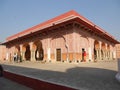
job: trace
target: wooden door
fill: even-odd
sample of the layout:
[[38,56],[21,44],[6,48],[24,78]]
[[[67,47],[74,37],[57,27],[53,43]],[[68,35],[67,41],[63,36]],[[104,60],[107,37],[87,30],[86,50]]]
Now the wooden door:
[[61,49],[57,49],[56,52],[56,59],[57,61],[61,61]]

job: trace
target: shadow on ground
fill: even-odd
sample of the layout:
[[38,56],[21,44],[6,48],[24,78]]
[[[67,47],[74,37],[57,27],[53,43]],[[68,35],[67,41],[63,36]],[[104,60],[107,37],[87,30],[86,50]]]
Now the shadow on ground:
[[15,66],[3,65],[4,70],[6,70],[20,74],[22,74],[33,77],[37,78],[51,82],[54,82],[59,84],[71,86],[78,89],[83,90],[120,90],[120,84],[115,78],[115,76],[117,72],[115,71],[104,69],[97,68],[85,67],[76,67],[67,69],[66,72],[52,71],[48,70],[38,69],[28,68]]
[[25,86],[12,81],[2,77],[0,77],[0,90],[32,90],[32,89]]

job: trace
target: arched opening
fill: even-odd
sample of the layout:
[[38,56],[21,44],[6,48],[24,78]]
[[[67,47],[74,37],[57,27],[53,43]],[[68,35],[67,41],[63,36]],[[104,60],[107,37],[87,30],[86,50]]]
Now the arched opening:
[[14,62],[15,61],[21,60],[21,59],[20,46],[18,45],[16,46],[15,47],[14,58]]
[[[89,54],[91,54],[91,49],[89,43],[89,38],[85,35],[81,35],[80,31],[79,33],[79,37],[78,35],[79,44],[77,41],[76,44],[77,45],[76,52],[78,53],[77,58],[78,63],[79,61],[84,62],[88,61],[89,60],[90,61],[92,57],[93,56]],[[79,55],[79,56],[78,57],[78,55]]]
[[[58,61],[63,61],[63,62],[67,60],[68,60],[68,57],[70,59],[68,55],[68,45],[67,45],[65,37],[61,35],[56,35],[51,39],[50,43],[51,41],[50,49],[51,47],[51,57],[50,55],[51,59]],[[56,52],[56,53],[55,54],[55,52]]]
[[31,57],[30,46],[29,44],[26,44],[24,45],[25,49],[25,60],[30,60]]
[[101,59],[103,60],[105,56],[105,43],[103,41],[101,49]]
[[110,59],[110,45],[107,45],[107,58]]
[[96,61],[98,58],[98,54],[97,53],[99,49],[99,43],[96,39],[94,42],[94,60]]
[[20,46],[16,46],[15,48],[15,52],[18,54],[20,54]]
[[42,42],[40,40],[36,40],[34,43],[35,47],[35,59],[39,61],[40,60],[41,62],[44,58],[44,51],[42,46]]

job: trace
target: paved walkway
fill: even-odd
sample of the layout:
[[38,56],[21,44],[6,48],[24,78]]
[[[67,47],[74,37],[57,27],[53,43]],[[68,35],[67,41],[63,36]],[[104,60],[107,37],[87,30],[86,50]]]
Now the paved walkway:
[[4,78],[2,77],[0,77],[0,90],[33,90],[25,86],[12,81]]
[[13,63],[4,63],[3,68],[6,70],[16,73],[29,76],[32,77],[42,80],[67,86],[77,88],[75,89],[86,90],[120,90],[120,84],[115,78],[115,76],[117,72],[117,62],[115,61],[108,61],[106,62],[88,63],[78,63],[80,64],[72,63],[58,63],[60,62],[54,63],[49,63],[31,62]]

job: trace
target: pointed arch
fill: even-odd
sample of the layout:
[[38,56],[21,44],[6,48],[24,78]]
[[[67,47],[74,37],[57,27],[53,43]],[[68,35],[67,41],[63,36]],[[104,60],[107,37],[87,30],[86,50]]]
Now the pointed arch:
[[44,52],[41,40],[37,39],[39,40],[35,40],[33,45],[35,52],[35,59],[38,60],[43,60],[44,58]]
[[98,41],[96,39],[94,42],[94,61],[96,61],[97,60],[99,56],[98,53],[99,51],[97,50],[100,50],[100,46]]
[[17,45],[15,47],[15,53],[18,53],[16,54],[20,53],[20,47],[21,46]]
[[51,42],[50,46],[51,50],[51,59],[56,59],[57,61],[58,53],[57,55],[57,50],[61,51],[61,54],[60,52],[61,56],[58,56],[62,59],[58,61],[65,60],[67,60],[68,48],[67,41],[66,43],[66,38],[62,35],[56,35],[54,36],[50,39],[50,44]]
[[23,48],[22,48],[25,53],[24,55],[25,59],[26,60],[30,60],[31,56],[30,45],[27,43],[26,42],[23,46]]

